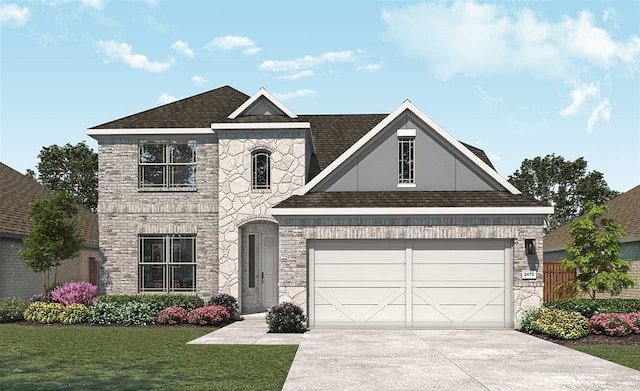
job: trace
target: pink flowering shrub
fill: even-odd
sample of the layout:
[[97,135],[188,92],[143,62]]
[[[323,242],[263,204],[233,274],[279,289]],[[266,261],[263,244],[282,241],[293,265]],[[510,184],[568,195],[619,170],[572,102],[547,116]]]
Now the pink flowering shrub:
[[188,323],[199,325],[219,325],[217,324],[228,322],[230,318],[230,314],[228,310],[224,307],[217,305],[212,306],[208,306],[194,309],[189,312],[187,316]]
[[77,304],[75,303],[82,304],[89,306],[93,304],[98,300],[97,287],[91,283],[85,282],[77,282],[71,281],[54,289],[51,293],[51,298],[55,301],[66,305]]
[[636,334],[640,334],[640,313],[619,314],[617,313],[603,313],[594,315],[589,320],[590,331],[595,334],[599,334],[618,337],[628,335],[632,333]]
[[171,325],[183,323],[187,323],[187,317],[189,313],[187,310],[181,307],[170,307],[160,311],[157,318],[157,323],[162,324],[167,324]]

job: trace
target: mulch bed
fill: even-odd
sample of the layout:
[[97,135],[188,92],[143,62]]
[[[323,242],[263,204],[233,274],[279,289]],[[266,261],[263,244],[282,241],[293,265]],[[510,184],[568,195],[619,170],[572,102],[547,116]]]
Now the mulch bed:
[[544,334],[532,334],[531,335],[560,345],[569,347],[577,345],[625,345],[640,346],[640,335],[636,334],[620,337],[615,337],[591,334],[585,337],[573,340],[563,340],[554,338]]

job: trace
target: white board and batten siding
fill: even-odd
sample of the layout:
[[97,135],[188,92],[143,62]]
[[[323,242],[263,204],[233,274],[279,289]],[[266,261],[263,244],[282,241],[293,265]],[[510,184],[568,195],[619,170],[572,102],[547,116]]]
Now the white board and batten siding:
[[313,240],[309,242],[309,280],[311,284],[309,299],[310,325],[314,327],[350,327],[467,328],[511,328],[511,240],[428,240],[417,239],[413,240]]

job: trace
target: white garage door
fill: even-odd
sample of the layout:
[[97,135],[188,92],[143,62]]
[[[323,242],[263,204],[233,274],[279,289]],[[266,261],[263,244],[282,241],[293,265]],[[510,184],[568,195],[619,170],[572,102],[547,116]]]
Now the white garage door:
[[310,272],[309,279],[312,283],[309,305],[311,326],[376,327],[456,328],[471,327],[499,328],[509,327],[511,322],[508,278],[511,266],[510,255],[510,242],[502,240],[314,240],[309,243]]

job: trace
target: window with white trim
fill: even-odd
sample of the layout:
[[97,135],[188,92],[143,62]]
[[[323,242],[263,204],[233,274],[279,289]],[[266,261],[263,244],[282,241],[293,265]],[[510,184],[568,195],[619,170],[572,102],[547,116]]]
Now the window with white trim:
[[139,240],[139,292],[194,292],[196,288],[195,235],[140,235]]
[[183,140],[181,141],[141,141],[139,145],[139,188],[183,188],[196,187],[196,140]]
[[415,137],[411,136],[402,136],[398,138],[398,184],[415,184],[414,168],[415,146]]
[[270,189],[270,158],[271,152],[264,150],[259,150],[252,152],[252,190],[266,190]]

